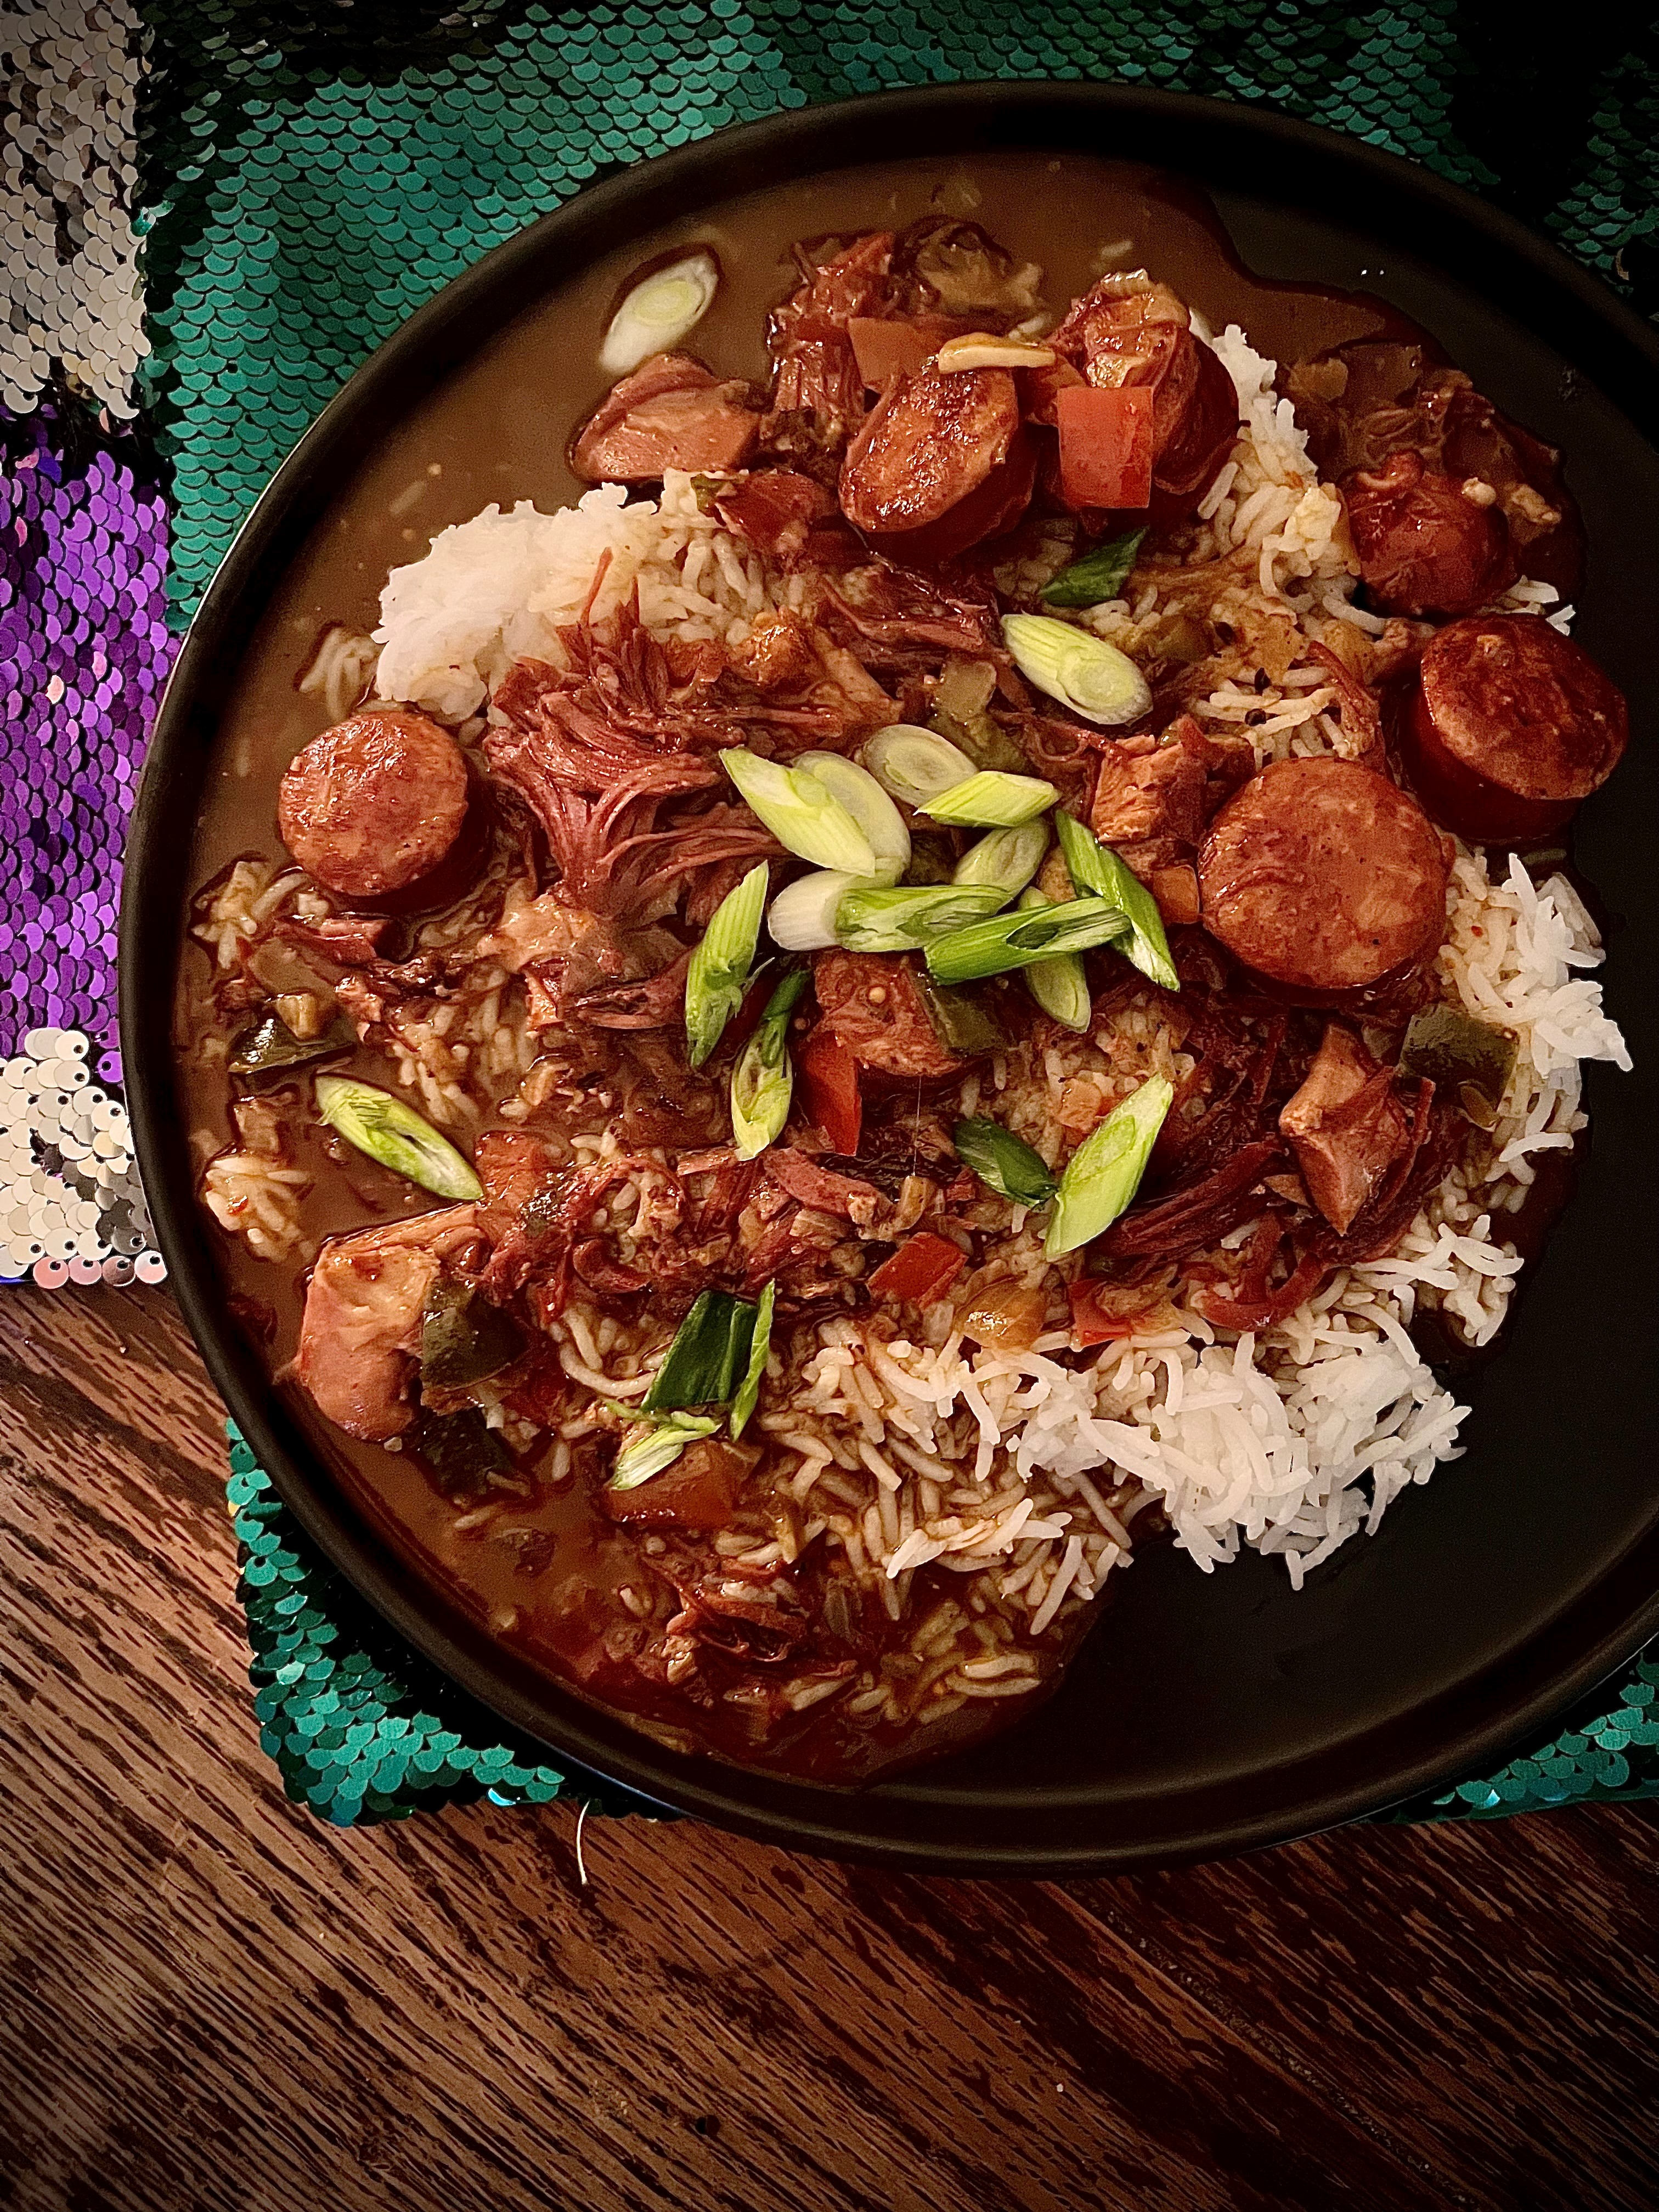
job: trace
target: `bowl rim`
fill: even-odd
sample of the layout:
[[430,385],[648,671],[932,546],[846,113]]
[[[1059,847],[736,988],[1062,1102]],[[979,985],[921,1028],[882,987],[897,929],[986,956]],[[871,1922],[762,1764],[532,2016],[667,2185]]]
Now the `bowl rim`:
[[[1498,207],[1386,150],[1262,107],[1108,82],[994,80],[892,90],[739,124],[592,184],[483,255],[398,326],[335,394],[283,463],[240,526],[198,605],[157,712],[127,842],[119,925],[120,1038],[134,1144],[156,1233],[181,1310],[231,1417],[305,1533],[380,1616],[470,1698],[574,1776],[617,1782],[647,1800],[786,1847],[941,1873],[1091,1874],[1212,1857],[1310,1834],[1491,1771],[1659,1633],[1659,1551],[1644,1545],[1477,1678],[1421,1703],[1407,1717],[1436,1717],[1428,1744],[1387,1744],[1374,1771],[1295,1778],[1328,1754],[1279,1763],[1289,1795],[1182,1809],[1183,1791],[1150,1793],[1165,1816],[1078,1844],[1018,1834],[927,1841],[891,1835],[856,1813],[913,1778],[851,1791],[681,1756],[541,1676],[527,1694],[505,1651],[375,1536],[285,1409],[226,1310],[173,1100],[171,992],[186,892],[178,868],[179,827],[228,679],[263,606],[249,604],[290,562],[378,422],[395,418],[571,270],[690,210],[767,185],[882,160],[896,143],[914,157],[1049,149],[1100,152],[1079,134],[1109,120],[1111,154],[1290,207],[1311,205],[1320,179],[1341,186],[1345,219],[1387,236],[1431,238],[1435,267],[1479,269],[1468,288],[1529,325],[1561,312],[1572,317],[1570,356],[1651,442],[1659,420],[1659,335],[1591,272]],[[1352,1752],[1403,1731],[1389,1722],[1344,1741]]]

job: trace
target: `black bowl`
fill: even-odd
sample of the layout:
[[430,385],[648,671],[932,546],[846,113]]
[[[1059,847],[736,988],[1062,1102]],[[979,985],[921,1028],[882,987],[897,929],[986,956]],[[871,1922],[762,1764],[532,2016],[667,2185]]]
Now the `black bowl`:
[[[990,84],[896,93],[737,129],[599,184],[481,260],[387,342],[325,411],[268,488],[205,596],[167,690],[133,821],[122,918],[122,1040],[137,1150],[157,1229],[182,1307],[231,1412],[297,1518],[391,1625],[526,1737],[663,1802],[781,1844],[931,1869],[1056,1874],[1203,1856],[1310,1832],[1490,1768],[1659,1631],[1659,1437],[1652,1393],[1659,1186],[1652,1156],[1659,941],[1650,858],[1659,841],[1659,754],[1650,666],[1659,590],[1659,458],[1639,430],[1659,394],[1659,338],[1592,277],[1517,224],[1432,175],[1371,148],[1259,110],[1109,86]],[[1507,412],[1563,447],[1590,533],[1594,582],[1577,633],[1631,694],[1637,734],[1615,784],[1583,811],[1576,854],[1610,911],[1608,999],[1637,1054],[1636,1075],[1588,1071],[1594,1133],[1574,1201],[1534,1270],[1503,1350],[1467,1381],[1468,1453],[1291,1594],[1280,1566],[1253,1556],[1205,1581],[1168,1548],[1142,1557],[1048,1705],[982,1747],[857,1792],[831,1790],[674,1755],[529,1670],[401,1565],[358,1518],[227,1317],[178,1107],[168,1018],[186,890],[179,863],[228,684],[268,594],[366,444],[547,288],[665,222],[725,198],[887,155],[950,155],[1014,148],[1103,153],[1158,163],[1208,188],[1243,260],[1261,273],[1376,291],[1419,320]]]

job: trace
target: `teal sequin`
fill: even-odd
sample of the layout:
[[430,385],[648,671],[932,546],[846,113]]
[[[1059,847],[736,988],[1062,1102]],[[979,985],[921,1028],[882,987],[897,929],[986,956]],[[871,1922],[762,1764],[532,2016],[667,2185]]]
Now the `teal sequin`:
[[[1370,8],[1314,0],[686,0],[686,5],[553,7],[516,0],[148,0],[140,212],[152,354],[142,376],[148,415],[173,472],[173,622],[181,628],[257,495],[321,407],[372,349],[471,261],[599,175],[738,122],[872,89],[994,77],[1115,79],[1269,106],[1403,155],[1517,211],[1609,278],[1645,313],[1659,306],[1659,28],[1589,15],[1577,26],[1571,48],[1515,40],[1511,22],[1458,0],[1406,0]],[[541,1802],[573,1787],[387,1637],[356,1595],[308,1547],[238,1438],[231,1473],[263,1741],[292,1796],[341,1824],[397,1816],[458,1796]],[[1658,1664],[1644,1662],[1547,1747],[1393,1818],[1486,1818],[1558,1803],[1659,1795]],[[574,1791],[610,1810],[638,1804],[585,1782]]]

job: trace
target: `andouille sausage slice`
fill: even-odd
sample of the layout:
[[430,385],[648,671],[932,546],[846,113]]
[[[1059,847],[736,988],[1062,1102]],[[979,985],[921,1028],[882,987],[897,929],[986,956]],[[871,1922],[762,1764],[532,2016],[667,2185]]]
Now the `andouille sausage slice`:
[[660,479],[665,468],[723,472],[742,468],[757,443],[761,419],[749,387],[742,380],[720,380],[690,356],[662,354],[653,356],[616,386],[578,433],[569,450],[572,471],[586,481],[648,482]]
[[1322,994],[1361,989],[1433,948],[1443,933],[1448,863],[1443,840],[1414,799],[1379,773],[1351,762],[1325,757],[1273,763],[1242,788],[1215,818],[1200,852],[1199,870],[1203,924],[1235,957],[1261,975],[1295,990]]
[[1517,573],[1509,530],[1492,487],[1476,480],[1461,481],[1431,467],[1413,450],[1390,453],[1378,469],[1352,471],[1340,482],[1364,581],[1373,601],[1386,612],[1412,616],[1461,616],[1497,597]]
[[[987,368],[951,373],[932,370],[896,379],[853,441],[842,467],[839,489],[842,510],[865,535],[884,538],[929,528],[982,488],[1009,458],[1021,433],[1020,402],[1012,375],[1006,369]],[[990,520],[1005,520],[1000,500]]]
[[1480,616],[1450,623],[1437,632],[1425,651],[1402,739],[1413,781],[1436,818],[1469,839],[1502,841],[1548,835],[1565,823],[1579,803],[1607,779],[1621,757],[1628,738],[1628,712],[1623,694],[1581,647],[1537,616]]
[[278,787],[278,831],[292,856],[319,884],[349,900],[379,900],[404,891],[434,872],[454,849],[469,811],[469,779],[465,758],[456,743],[440,726],[410,709],[356,714],[313,739],[292,761]]

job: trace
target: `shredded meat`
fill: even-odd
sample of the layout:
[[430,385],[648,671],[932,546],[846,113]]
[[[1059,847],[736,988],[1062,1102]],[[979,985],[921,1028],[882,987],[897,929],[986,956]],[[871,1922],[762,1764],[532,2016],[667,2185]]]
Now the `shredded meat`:
[[893,234],[875,232],[815,268],[803,259],[804,284],[772,315],[769,339],[775,371],[769,407],[759,430],[762,449],[789,459],[797,469],[832,485],[848,440],[865,416],[865,387],[847,326],[853,319],[882,313],[887,309]]
[[308,1283],[294,1373],[322,1413],[350,1436],[379,1443],[404,1433],[414,1418],[408,1399],[426,1304],[444,1268],[476,1256],[479,1245],[481,1218],[476,1206],[465,1205],[435,1211],[327,1242]]
[[1279,1124],[1297,1157],[1304,1183],[1314,1204],[1340,1235],[1344,1234],[1410,1141],[1407,1116],[1395,1097],[1392,1072],[1380,1067],[1351,1030],[1331,1021],[1307,1078],[1282,1110]]

